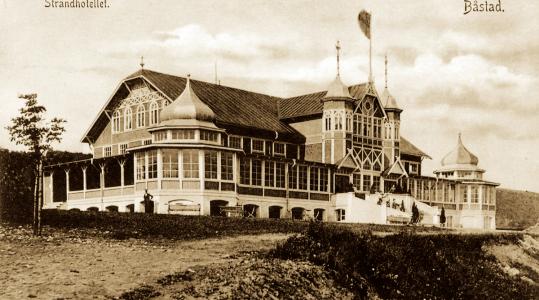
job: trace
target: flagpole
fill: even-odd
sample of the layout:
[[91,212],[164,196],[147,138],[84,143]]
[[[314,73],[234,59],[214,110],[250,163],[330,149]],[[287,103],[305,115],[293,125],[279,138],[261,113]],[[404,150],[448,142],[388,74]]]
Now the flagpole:
[[369,42],[369,83],[371,83],[373,82],[372,73],[372,48],[373,26],[372,27],[373,21],[373,16],[371,12],[370,15],[370,26],[369,30],[370,35]]

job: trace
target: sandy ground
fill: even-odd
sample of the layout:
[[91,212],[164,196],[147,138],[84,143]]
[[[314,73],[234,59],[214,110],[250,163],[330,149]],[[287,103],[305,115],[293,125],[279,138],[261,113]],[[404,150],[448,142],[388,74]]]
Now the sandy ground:
[[183,271],[193,266],[201,266],[235,261],[242,252],[258,251],[270,249],[278,242],[287,238],[286,234],[269,234],[253,236],[244,236],[183,242],[147,242],[139,240],[115,241],[92,237],[81,237],[71,233],[56,233],[39,238],[30,237],[29,230],[0,227],[0,299],[22,299],[27,298],[50,299],[100,299],[118,296],[123,292],[148,283],[153,283],[159,278],[171,273]]

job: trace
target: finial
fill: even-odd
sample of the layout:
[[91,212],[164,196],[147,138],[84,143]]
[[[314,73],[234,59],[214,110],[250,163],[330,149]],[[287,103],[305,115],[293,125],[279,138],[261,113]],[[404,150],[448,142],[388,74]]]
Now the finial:
[[190,86],[190,79],[191,75],[188,73],[186,77],[187,77],[186,88],[189,88]]
[[337,61],[337,76],[340,76],[340,49],[341,49],[340,45],[340,41],[338,39],[336,43]]
[[462,143],[461,134],[461,132],[459,132],[458,135],[458,142],[461,143]]
[[141,69],[143,69],[145,64],[144,63],[144,58],[145,57],[141,56],[141,59],[140,63]]
[[385,88],[389,87],[388,86],[387,81],[388,83],[388,65],[387,52],[385,55]]

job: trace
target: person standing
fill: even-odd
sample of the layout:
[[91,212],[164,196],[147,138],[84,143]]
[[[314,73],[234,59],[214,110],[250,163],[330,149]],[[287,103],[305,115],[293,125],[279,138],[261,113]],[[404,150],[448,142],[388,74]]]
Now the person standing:
[[143,197],[144,200],[143,200],[145,211],[145,213],[153,213],[153,207],[154,209],[153,200],[153,195],[149,193],[147,189],[145,189],[145,193]]

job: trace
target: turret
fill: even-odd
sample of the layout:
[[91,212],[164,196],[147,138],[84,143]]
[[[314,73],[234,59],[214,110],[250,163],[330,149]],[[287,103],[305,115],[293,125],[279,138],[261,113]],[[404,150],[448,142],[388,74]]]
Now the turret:
[[402,111],[399,107],[395,99],[389,91],[387,83],[387,54],[385,60],[385,87],[383,92],[381,98],[387,117],[384,128],[385,131],[384,136],[384,152],[388,160],[389,164],[394,164],[396,157],[400,157],[400,115]]
[[338,41],[336,46],[337,52],[337,76],[330,84],[325,95],[322,100],[323,106],[322,129],[322,162],[327,163],[334,163],[343,158],[346,154],[346,149],[351,148],[353,101],[354,101],[349,92],[349,88],[341,81],[339,67],[339,54],[340,46]]

